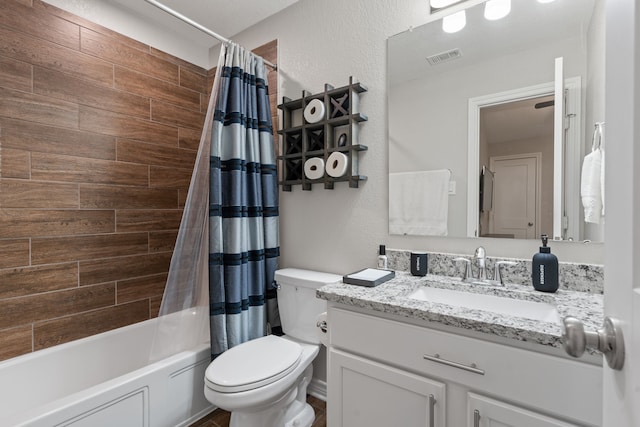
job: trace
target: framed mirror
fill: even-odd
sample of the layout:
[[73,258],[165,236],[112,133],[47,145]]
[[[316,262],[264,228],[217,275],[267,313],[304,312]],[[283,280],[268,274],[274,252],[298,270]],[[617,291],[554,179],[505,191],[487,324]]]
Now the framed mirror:
[[[577,241],[603,241],[603,222],[585,222],[581,193],[581,172],[584,156],[591,152],[594,125],[604,120],[604,0],[556,0],[548,4],[532,0],[513,0],[510,14],[499,20],[484,19],[484,3],[453,7],[453,12],[465,10],[466,26],[453,34],[443,31],[442,12],[439,18],[388,39],[389,201],[391,234],[424,234],[412,230],[438,230],[435,234],[458,237],[535,238],[544,233],[557,239]],[[417,176],[445,170],[443,183],[431,178],[426,185]],[[415,199],[427,200],[428,213],[414,211]],[[404,227],[408,222],[433,221],[434,227]],[[489,172],[493,175],[491,197],[487,200],[486,181]],[[558,57],[562,65],[558,75]]]

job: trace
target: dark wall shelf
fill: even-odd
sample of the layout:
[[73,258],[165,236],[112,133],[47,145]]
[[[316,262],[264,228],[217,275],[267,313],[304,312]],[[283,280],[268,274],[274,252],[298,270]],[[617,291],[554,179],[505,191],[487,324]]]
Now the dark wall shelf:
[[[356,82],[350,76],[349,85],[339,88],[326,84],[323,93],[313,94],[303,91],[301,98],[295,100],[285,97],[278,107],[282,112],[282,129],[278,132],[281,136],[281,154],[279,158],[281,169],[280,181],[283,191],[291,191],[293,185],[301,185],[303,190],[311,190],[313,184],[324,184],[324,189],[333,189],[336,182],[348,182],[350,188],[358,188],[360,182],[368,178],[359,174],[359,152],[367,150],[367,146],[358,144],[359,124],[369,119],[359,111],[359,95],[367,91],[366,87]],[[305,163],[311,158],[321,158],[325,165],[334,151],[346,155],[346,171],[343,175],[335,177],[329,175],[325,170],[321,177],[314,179],[307,177],[304,170]],[[311,121],[305,120],[305,109],[310,115]],[[314,106],[320,107],[316,112]]]

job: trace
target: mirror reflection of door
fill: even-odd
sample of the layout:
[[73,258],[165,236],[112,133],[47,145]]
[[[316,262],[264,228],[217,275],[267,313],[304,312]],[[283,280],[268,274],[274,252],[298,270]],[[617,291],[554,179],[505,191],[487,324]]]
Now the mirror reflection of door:
[[512,101],[480,108],[479,150],[480,164],[487,165],[494,174],[494,207],[485,218],[480,218],[480,236],[511,238],[535,238],[543,233],[551,234],[553,230],[553,181],[554,155],[553,122],[554,109],[553,94]]
[[489,223],[489,233],[494,237],[505,237],[531,239],[539,235],[539,186],[541,159],[541,152],[521,155],[490,157],[490,168],[494,173],[494,204]]

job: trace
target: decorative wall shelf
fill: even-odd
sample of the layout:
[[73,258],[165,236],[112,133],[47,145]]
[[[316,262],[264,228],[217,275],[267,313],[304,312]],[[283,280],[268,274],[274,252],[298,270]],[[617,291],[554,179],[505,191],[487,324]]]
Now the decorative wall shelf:
[[[303,90],[302,98],[295,100],[285,97],[278,108],[282,110],[282,130],[277,132],[281,135],[282,149],[279,158],[281,167],[280,183],[284,191],[291,191],[293,185],[301,185],[303,190],[310,191],[314,183],[323,183],[325,189],[333,189],[335,182],[349,182],[349,187],[358,188],[360,182],[368,178],[358,173],[358,152],[367,150],[367,146],[358,144],[358,132],[360,123],[368,120],[367,116],[359,112],[359,94],[367,91],[366,87],[356,82],[350,76],[348,85],[337,89],[326,83],[324,91],[315,95]],[[308,163],[307,167],[313,169],[305,173],[305,162],[318,157],[322,162],[315,160]],[[326,166],[323,171],[319,170],[320,166]],[[321,176],[313,177],[314,173],[318,175],[322,172]],[[341,172],[346,164],[346,171]]]

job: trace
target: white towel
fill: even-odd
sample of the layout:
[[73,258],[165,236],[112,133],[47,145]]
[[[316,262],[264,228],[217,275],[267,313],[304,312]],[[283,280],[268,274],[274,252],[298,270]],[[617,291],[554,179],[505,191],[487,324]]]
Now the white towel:
[[439,170],[435,171],[426,171],[399,173],[389,173],[389,234],[427,235],[434,236],[446,236],[448,232],[447,224],[448,210],[448,189],[451,172],[447,170]]
[[581,195],[584,212],[585,222],[599,224],[601,220],[604,211],[603,200],[604,195],[603,180],[603,152],[598,148],[596,148],[584,158],[581,176]]

